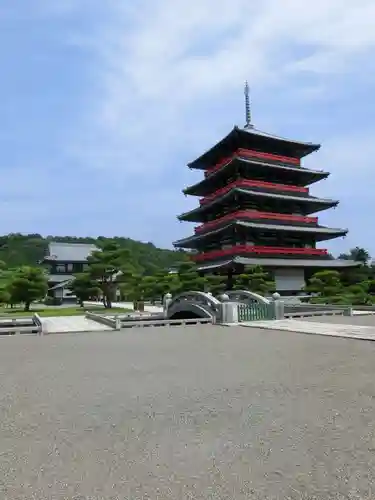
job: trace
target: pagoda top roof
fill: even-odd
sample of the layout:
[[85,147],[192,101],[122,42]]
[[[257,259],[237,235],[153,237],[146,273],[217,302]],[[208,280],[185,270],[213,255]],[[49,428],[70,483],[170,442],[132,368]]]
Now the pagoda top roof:
[[288,154],[297,158],[301,158],[319,149],[321,145],[308,142],[304,142],[292,140],[264,132],[252,126],[242,127],[235,126],[226,136],[198,158],[188,164],[189,168],[205,169],[210,164],[215,163],[225,150],[230,149],[234,149],[235,144],[239,146],[241,140],[241,145],[248,144],[253,147],[258,145],[258,148],[265,147],[272,142],[273,146],[274,152],[278,152]]
[[320,145],[314,145],[313,143],[300,141],[292,140],[279,136],[262,131],[258,129],[253,126],[245,127],[239,127],[235,126],[234,129],[238,128],[240,130],[250,134],[262,136],[273,139],[286,142],[291,142],[295,144],[306,146],[310,146],[309,147],[313,146],[317,149],[319,149]]

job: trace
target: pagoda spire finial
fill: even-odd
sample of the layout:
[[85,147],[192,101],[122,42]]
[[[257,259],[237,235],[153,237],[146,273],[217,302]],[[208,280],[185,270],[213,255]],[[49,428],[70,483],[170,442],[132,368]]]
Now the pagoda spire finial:
[[252,128],[253,126],[251,122],[251,114],[250,95],[250,90],[249,85],[247,80],[246,79],[244,91],[245,97],[245,113],[246,121],[245,128]]

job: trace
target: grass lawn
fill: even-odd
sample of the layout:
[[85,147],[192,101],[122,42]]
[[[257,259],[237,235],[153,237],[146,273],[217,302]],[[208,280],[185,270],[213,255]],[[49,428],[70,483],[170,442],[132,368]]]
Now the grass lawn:
[[33,307],[31,311],[27,312],[20,308],[0,308],[0,316],[10,316],[14,317],[21,316],[31,316],[35,313],[37,313],[41,316],[73,316],[84,315],[86,311],[110,315],[131,312],[135,312],[130,310],[119,308],[106,309],[103,307],[88,307],[84,308],[78,307],[55,307],[43,308],[43,306],[39,307]]

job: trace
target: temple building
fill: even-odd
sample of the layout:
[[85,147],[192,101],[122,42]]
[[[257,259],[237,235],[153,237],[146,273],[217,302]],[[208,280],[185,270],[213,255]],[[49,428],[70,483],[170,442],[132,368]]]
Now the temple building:
[[87,260],[88,256],[94,251],[99,249],[95,245],[91,244],[56,242],[51,242],[48,246],[48,252],[41,263],[47,268],[48,290],[48,296],[55,299],[57,303],[76,302],[76,297],[69,288],[74,278],[74,275],[86,271],[88,267]]
[[245,272],[246,266],[259,265],[269,271],[275,281],[277,291],[284,295],[300,293],[308,279],[316,270],[345,268],[358,265],[355,261],[333,260],[327,249],[318,247],[318,243],[347,235],[347,229],[325,227],[319,224],[317,213],[338,206],[338,200],[315,197],[310,190],[311,185],[328,177],[330,173],[319,170],[308,169],[302,166],[302,159],[321,148],[319,144],[290,140],[263,132],[255,128],[251,122],[248,84],[245,88],[246,104],[246,125],[242,128],[236,126],[219,142],[198,158],[189,164],[189,168],[202,170],[205,174],[201,181],[184,189],[183,194],[200,197],[199,206],[179,216],[178,220],[200,223],[195,227],[194,235],[174,242],[175,247],[193,250],[192,256],[201,272],[218,272],[227,274],[229,290],[232,285],[233,274]]

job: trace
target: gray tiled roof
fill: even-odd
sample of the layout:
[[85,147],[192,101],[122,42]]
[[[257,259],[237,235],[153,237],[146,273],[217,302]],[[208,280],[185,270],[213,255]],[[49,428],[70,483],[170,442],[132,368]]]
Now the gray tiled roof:
[[270,266],[291,267],[311,267],[334,268],[342,268],[355,267],[360,266],[358,262],[348,260],[332,259],[311,259],[275,258],[266,258],[262,259],[252,258],[235,257],[234,261],[241,264]]
[[[62,287],[63,288],[71,283],[74,279],[74,277],[69,278],[71,279],[67,279],[57,283],[48,290],[54,290]],[[52,279],[51,281],[53,281]]]
[[227,266],[228,264],[235,263],[247,265],[258,265],[266,267],[292,267],[315,268],[343,268],[356,267],[360,265],[358,262],[346,260],[334,259],[304,259],[282,258],[259,258],[233,257],[231,260],[212,262],[198,266],[198,270],[207,270],[217,268],[221,268]]
[[74,277],[73,275],[64,274],[58,275],[60,274],[47,274],[47,275],[48,282],[57,283],[62,283],[68,281],[70,281],[75,278]]
[[246,227],[253,228],[263,229],[291,231],[302,232],[306,232],[326,234],[336,234],[345,235],[348,231],[347,229],[335,228],[330,228],[321,226],[309,227],[301,226],[283,225],[255,223],[253,222],[239,221],[238,224]]
[[270,167],[279,171],[294,172],[298,173],[299,175],[312,176],[317,176],[321,178],[321,179],[329,177],[329,173],[322,170],[317,170],[309,169],[302,167],[293,167],[291,166],[274,164],[254,159],[244,158],[239,157],[232,160],[226,163],[216,170],[208,173],[207,177],[205,177],[200,181],[196,183],[185,188],[183,192],[187,194],[189,190],[199,187],[202,185],[210,183],[212,178],[216,176],[218,172],[224,171],[233,160],[241,161],[247,164],[253,164],[260,165],[263,167]]
[[94,251],[99,249],[94,244],[69,243],[51,242],[48,248],[48,255],[45,257],[49,260],[63,261],[72,262],[84,262],[88,259],[86,258]]
[[229,260],[225,261],[222,261],[205,265],[198,266],[198,270],[202,271],[207,270],[213,269],[220,268],[224,267],[233,262],[233,260]]
[[[235,193],[239,193],[250,196],[261,198],[279,199],[289,201],[296,201],[307,204],[321,206],[320,210],[323,210],[325,206],[334,206],[340,203],[336,200],[328,199],[311,196],[298,196],[286,194],[271,193],[260,191],[256,191],[246,188],[234,187],[224,194],[214,198],[206,203],[201,205],[187,212],[180,214],[177,218],[181,220],[187,216],[188,216],[207,211],[207,208],[219,203],[226,199],[230,198]],[[315,212],[319,210],[312,210]]]
[[287,143],[296,145],[300,150],[300,155],[301,157],[305,156],[310,153],[319,149],[321,145],[308,142],[304,142],[293,140],[288,139],[267,133],[259,130],[253,127],[243,128],[236,126],[229,132],[229,134],[222,139],[213,146],[207,151],[198,158],[188,164],[188,166],[192,168],[196,168],[200,163],[203,159],[208,157],[213,152],[217,151],[226,144],[234,137],[239,134],[262,137],[267,138],[278,141],[282,143]]
[[255,222],[249,222],[238,220],[232,220],[226,224],[210,231],[206,232],[198,232],[189,237],[173,242],[173,245],[178,246],[185,244],[183,243],[193,242],[201,239],[224,231],[233,225],[237,225],[254,229],[277,231],[313,233],[317,235],[325,234],[329,237],[330,236],[334,237],[345,236],[348,231],[347,229],[331,228],[320,226],[307,227],[303,226],[296,226],[284,224],[267,224]]
[[288,139],[280,136],[275,135],[262,131],[261,131],[253,126],[248,126],[250,127],[238,127],[238,129],[242,132],[246,132],[252,135],[256,135],[265,137],[285,142],[291,142],[295,144],[299,144],[305,146],[310,146],[317,150],[318,149],[320,148],[320,145],[309,142]]

